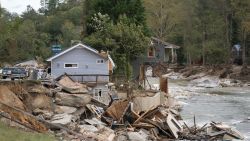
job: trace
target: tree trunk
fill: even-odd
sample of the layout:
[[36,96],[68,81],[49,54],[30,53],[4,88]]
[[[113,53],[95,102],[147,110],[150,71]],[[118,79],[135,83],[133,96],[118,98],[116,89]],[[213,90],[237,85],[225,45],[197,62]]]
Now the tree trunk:
[[232,20],[231,16],[229,17],[230,14],[226,14],[225,19],[226,29],[225,27],[226,33],[226,47],[228,51],[228,53],[227,64],[231,64],[232,63],[231,58],[232,54],[231,56],[231,35],[232,31],[231,33],[232,29]]
[[82,23],[82,31],[81,35],[82,39],[84,38],[87,33],[87,29],[86,25],[87,21],[87,15],[89,14],[87,9],[89,8],[87,6],[89,5],[89,1],[87,0],[83,0],[82,4],[83,2],[82,11],[82,19],[81,17]]
[[245,27],[242,32],[242,58],[243,66],[244,66],[248,65],[246,63],[246,34]]
[[186,59],[187,63],[186,61],[187,65],[189,65],[190,67],[191,63],[191,57],[189,52],[188,45],[186,37],[186,34],[184,34],[183,37],[183,45],[186,49]]
[[162,0],[160,3],[160,39],[164,38],[163,37],[163,24],[162,15],[163,17],[162,11],[163,5],[162,4]]
[[205,62],[206,64],[205,59],[205,31],[203,31],[203,35],[202,44],[202,62],[203,60],[202,65],[205,66]]
[[126,72],[127,86],[126,85],[127,88],[127,96],[130,97],[131,95],[131,88],[130,83],[132,72],[132,68],[130,64],[130,55],[128,52],[126,55],[126,62],[125,67],[126,65],[125,70],[126,68],[125,72],[126,70],[125,74]]

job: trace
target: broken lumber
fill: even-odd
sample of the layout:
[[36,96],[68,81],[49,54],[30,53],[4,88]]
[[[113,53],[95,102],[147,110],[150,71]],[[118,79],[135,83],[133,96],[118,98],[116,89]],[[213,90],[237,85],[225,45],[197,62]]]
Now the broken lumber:
[[134,123],[135,124],[139,122],[143,119],[145,115],[149,113],[153,108],[152,106],[150,109],[149,109],[140,116]]
[[129,101],[125,100],[125,101],[120,100],[118,101],[114,101],[111,106],[107,109],[105,113],[114,120],[119,121],[121,121],[119,120],[123,117],[124,113],[128,108]]
[[[167,124],[172,135],[177,139],[178,137],[178,132],[181,132],[183,129],[179,122],[175,119],[171,113],[169,113],[166,120]],[[195,129],[196,131],[196,126]]]
[[155,122],[151,120],[147,119],[145,119],[145,123],[146,122],[153,125],[163,132],[163,133],[169,137],[172,137],[172,135],[171,135],[160,126]]

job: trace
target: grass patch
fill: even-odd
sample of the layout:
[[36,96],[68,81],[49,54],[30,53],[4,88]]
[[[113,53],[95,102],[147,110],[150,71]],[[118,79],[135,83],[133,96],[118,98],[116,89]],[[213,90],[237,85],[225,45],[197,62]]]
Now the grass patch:
[[8,126],[1,122],[0,123],[0,141],[55,141],[56,139],[52,135],[39,133],[35,133],[22,131],[19,129],[13,128]]

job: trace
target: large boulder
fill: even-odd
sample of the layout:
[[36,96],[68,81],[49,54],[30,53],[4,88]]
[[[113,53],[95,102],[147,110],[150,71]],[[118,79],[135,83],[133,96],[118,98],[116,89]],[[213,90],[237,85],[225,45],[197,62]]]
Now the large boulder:
[[62,76],[60,80],[58,81],[57,85],[59,85],[64,91],[74,94],[79,94],[88,93],[88,90],[86,85],[76,82],[75,82],[69,77],[65,75],[66,76]]
[[55,103],[62,106],[78,107],[82,107],[89,103],[90,103],[91,99],[91,96],[87,94],[69,94],[61,92],[59,92],[56,94]]

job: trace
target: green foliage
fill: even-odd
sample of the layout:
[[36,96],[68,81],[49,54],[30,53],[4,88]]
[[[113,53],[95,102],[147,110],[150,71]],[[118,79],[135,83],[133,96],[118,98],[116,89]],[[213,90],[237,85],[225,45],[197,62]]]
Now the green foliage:
[[104,27],[103,25],[102,28],[85,39],[85,42],[90,45],[97,48],[98,50],[105,49],[111,51],[111,54],[115,62],[121,65],[118,65],[117,71],[126,75],[128,80],[132,77],[131,76],[132,71],[130,63],[136,56],[141,55],[145,51],[147,46],[149,43],[149,38],[145,35],[143,31],[143,27],[135,24],[136,23],[130,23],[128,18],[125,16],[121,16],[119,21],[115,24],[111,23],[104,23]]
[[228,63],[230,59],[231,47],[236,43],[240,43],[243,47],[243,53],[246,57],[250,55],[249,47],[250,35],[250,0],[83,0],[41,0],[41,7],[37,13],[31,6],[27,6],[27,9],[20,16],[16,14],[12,14],[0,7],[0,62],[6,62],[13,63],[39,56],[45,58],[50,57],[50,46],[55,43],[60,44],[65,48],[70,46],[73,40],[83,40],[88,44],[100,50],[109,50],[116,63],[124,65],[118,65],[117,72],[129,75],[129,65],[127,64],[137,56],[143,53],[148,45],[149,30],[153,36],[182,47],[178,51],[178,55],[180,63],[186,63],[190,64],[200,62],[205,64],[224,63]]
[[61,30],[62,34],[63,42],[63,46],[67,47],[71,46],[71,41],[74,40],[80,40],[80,32],[78,32],[73,23],[69,21],[65,21],[64,25],[63,25]]
[[128,19],[132,22],[137,24],[138,25],[144,24],[145,19],[144,12],[144,8],[142,5],[142,4],[141,0],[96,0],[94,3],[93,8],[95,12],[96,13],[101,12],[99,13],[108,14],[115,23],[120,20],[119,19],[120,15],[126,15],[126,16],[130,18]]
[[87,24],[87,32],[92,33],[99,31],[103,31],[106,25],[106,24],[110,22],[110,17],[106,14],[104,15],[99,12],[97,13],[96,13],[90,18],[88,23]]
[[[88,0],[87,3],[89,5],[88,10],[89,10],[88,15],[88,22],[91,22],[92,17],[97,15],[94,15],[98,13],[105,14],[107,14],[110,18],[115,24],[119,21],[121,15],[126,15],[129,21],[129,22],[134,23],[137,25],[139,25],[143,26],[145,34],[146,33],[148,32],[146,21],[144,10],[145,11],[141,0],[91,0],[93,1]],[[88,29],[88,34],[89,34],[93,33],[91,29]]]
[[[153,1],[149,0],[144,0],[144,4],[146,9],[147,17],[147,22],[150,28],[153,33],[153,35],[163,40],[177,44],[183,48],[180,53],[184,55],[186,59],[181,60],[186,60],[188,64],[199,62],[203,62],[204,64],[223,63],[227,63],[229,59],[231,51],[232,46],[235,42],[235,35],[233,31],[235,31],[236,26],[233,26],[233,23],[237,25],[239,20],[232,19],[232,15],[236,13],[237,17],[241,17],[243,16],[233,11],[232,7],[236,4],[231,3],[234,1],[239,4],[241,8],[248,7],[246,0],[241,1],[235,0],[227,1],[229,0],[185,0],[181,1],[171,0],[157,0]],[[235,10],[243,14],[249,13],[249,11],[239,9]]]

